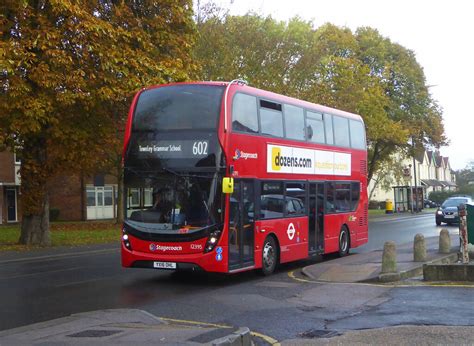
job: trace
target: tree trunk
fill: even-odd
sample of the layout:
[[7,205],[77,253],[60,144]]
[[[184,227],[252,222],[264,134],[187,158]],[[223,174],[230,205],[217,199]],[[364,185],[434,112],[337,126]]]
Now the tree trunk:
[[20,240],[19,241],[20,244],[31,245],[50,246],[51,244],[50,234],[49,227],[49,199],[47,193],[45,193],[42,205],[42,210],[40,214],[23,214],[22,219]]
[[22,164],[20,169],[21,181],[21,199],[22,217],[21,232],[19,244],[30,245],[51,246],[51,242],[49,228],[49,202],[47,184],[49,175],[47,163],[46,139],[42,138],[32,138],[24,142],[21,155],[22,159]]

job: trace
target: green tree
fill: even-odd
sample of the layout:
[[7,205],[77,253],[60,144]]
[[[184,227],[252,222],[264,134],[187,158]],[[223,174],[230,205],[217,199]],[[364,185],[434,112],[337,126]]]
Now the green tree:
[[349,29],[327,24],[315,29],[313,23],[296,18],[283,22],[253,14],[241,16],[232,16],[222,12],[216,12],[214,7],[199,24],[198,29],[200,34],[195,51],[196,58],[202,66],[201,78],[215,80],[231,80],[238,77],[246,79],[254,86],[290,96],[360,114],[366,123],[368,146],[368,179],[385,169],[393,163],[392,157],[395,152],[410,150],[409,142],[413,139],[415,148],[426,145],[439,146],[446,143],[440,108],[430,95],[423,71],[412,52],[382,36],[373,28],[360,28],[354,34]]
[[[389,164],[393,153],[402,149],[411,149],[411,156],[415,155],[414,149],[428,145],[438,147],[447,143],[442,122],[442,111],[429,93],[422,67],[418,63],[413,52],[381,36],[377,30],[371,28],[363,27],[356,30],[356,36],[359,48],[358,57],[365,65],[369,67],[370,73],[378,82],[388,99],[388,103],[384,107],[385,118],[382,122],[378,122],[381,126],[375,137],[370,135],[368,179],[371,179],[374,174],[384,166]],[[393,132],[391,136],[384,136],[386,130]],[[371,130],[370,122],[367,126],[369,133]],[[409,146],[414,143],[413,149]],[[382,125],[387,122],[387,126]]]
[[128,105],[134,92],[145,85],[186,80],[195,69],[190,53],[194,42],[195,26],[192,17],[192,4],[190,0],[135,1],[91,0],[5,0],[0,6],[0,68],[1,76],[0,107],[0,145],[21,155],[21,202],[23,215],[20,242],[24,244],[50,245],[48,210],[48,184],[55,175],[81,171],[87,173],[119,161],[119,155],[110,155],[111,151],[119,154],[120,141],[117,136],[118,129],[123,128]]

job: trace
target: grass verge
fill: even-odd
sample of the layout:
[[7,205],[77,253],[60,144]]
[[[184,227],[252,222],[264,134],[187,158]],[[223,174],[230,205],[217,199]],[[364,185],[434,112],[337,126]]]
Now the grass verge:
[[369,209],[368,212],[369,216],[374,216],[385,215],[386,213],[385,209]]
[[[120,226],[112,222],[59,222],[51,224],[51,238],[52,246],[74,246],[109,243],[119,241],[120,237]],[[32,249],[41,248],[38,246],[27,246],[18,244],[18,240],[20,236],[20,225],[0,226],[0,252],[5,251],[27,251]]]

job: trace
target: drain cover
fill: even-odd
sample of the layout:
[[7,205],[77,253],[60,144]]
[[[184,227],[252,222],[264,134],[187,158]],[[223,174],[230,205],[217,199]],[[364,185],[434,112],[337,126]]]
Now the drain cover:
[[122,331],[114,330],[86,330],[73,334],[67,336],[72,337],[80,338],[83,337],[99,338],[109,336],[120,333]]
[[330,338],[341,335],[339,332],[330,330],[320,330],[312,329],[307,331],[300,334],[301,337],[306,338]]

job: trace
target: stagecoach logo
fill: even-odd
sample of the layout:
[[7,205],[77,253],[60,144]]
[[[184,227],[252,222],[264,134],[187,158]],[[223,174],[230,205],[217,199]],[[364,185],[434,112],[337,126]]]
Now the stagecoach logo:
[[356,218],[354,215],[350,215],[348,220],[350,221],[348,222],[353,222],[357,220],[357,216]]
[[290,223],[287,230],[287,234],[289,239],[292,240],[293,240],[293,239],[295,235],[295,228],[293,223]]
[[236,161],[242,158],[246,160],[249,159],[256,159],[258,158],[258,154],[256,153],[248,153],[241,151],[238,149],[236,149],[233,158]]
[[157,244],[153,244],[153,243],[149,245],[149,247],[150,251],[154,252],[155,251],[160,251],[164,252],[169,251],[180,251],[182,250],[182,246],[164,246]]

